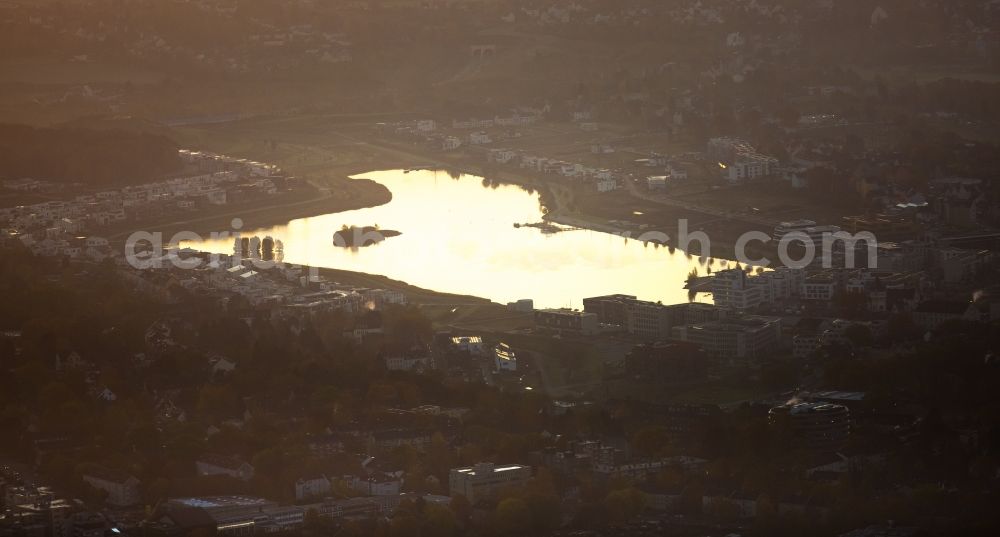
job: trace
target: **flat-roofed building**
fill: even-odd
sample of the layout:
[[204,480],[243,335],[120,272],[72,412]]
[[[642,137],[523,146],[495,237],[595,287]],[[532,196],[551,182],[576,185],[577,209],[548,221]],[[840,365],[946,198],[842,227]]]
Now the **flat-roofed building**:
[[751,309],[767,302],[769,297],[768,289],[761,285],[756,285],[756,282],[741,269],[730,269],[717,272],[712,277],[710,287],[715,304],[724,308],[740,311]]
[[492,463],[484,462],[470,467],[452,469],[449,474],[449,490],[452,497],[460,494],[464,496],[472,503],[493,498],[501,488],[524,485],[531,478],[531,470],[530,466],[516,465],[497,466]]
[[703,379],[707,373],[708,360],[706,354],[702,348],[692,342],[668,341],[661,341],[651,344],[636,345],[625,357],[625,370],[633,379],[651,382],[666,383],[675,383]]
[[774,270],[762,272],[756,275],[750,274],[741,269],[730,269],[719,271],[711,276],[709,286],[716,306],[737,311],[745,311],[763,305],[797,296],[806,277],[805,270],[780,267]]
[[616,326],[640,338],[654,340],[671,338],[671,328],[680,325],[722,319],[727,313],[720,308],[710,304],[694,303],[665,305],[654,302],[639,300],[633,295],[615,294],[604,296],[585,298],[583,302],[585,312],[596,314],[599,324]]
[[260,533],[293,530],[301,527],[304,521],[304,509],[296,506],[281,506],[272,501],[257,497],[233,495],[229,496],[197,497],[173,499],[161,503],[154,514],[150,517],[150,521],[159,526],[165,531],[187,534],[200,530],[228,536],[250,536]]
[[676,339],[691,342],[700,345],[711,357],[729,359],[756,359],[777,349],[781,336],[781,324],[778,318],[755,316],[750,316],[740,319],[710,322],[674,327],[673,332]]
[[196,461],[196,470],[199,476],[226,475],[233,478],[248,481],[254,477],[254,467],[248,463],[236,457],[213,454],[205,454]]
[[452,347],[460,351],[467,352],[473,354],[483,354],[484,348],[482,338],[478,336],[459,336],[450,338]]
[[842,449],[846,443],[850,430],[850,411],[845,405],[821,402],[801,402],[799,403],[782,405],[771,409],[769,413],[769,420],[772,426],[788,428],[802,446],[808,449],[822,451],[836,451]]

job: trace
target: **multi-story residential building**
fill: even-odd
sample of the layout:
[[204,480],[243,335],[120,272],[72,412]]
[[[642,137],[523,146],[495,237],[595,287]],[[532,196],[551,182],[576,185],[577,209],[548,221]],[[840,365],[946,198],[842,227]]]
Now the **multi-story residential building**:
[[957,248],[940,248],[935,253],[935,257],[941,272],[944,282],[950,284],[956,284],[969,281],[993,264],[994,254],[989,250],[969,250]]
[[667,461],[661,460],[637,460],[618,464],[594,464],[594,471],[595,475],[607,479],[625,478],[636,481],[642,481],[661,473],[668,465]]
[[772,408],[769,413],[769,420],[774,426],[787,428],[806,448],[822,451],[835,451],[843,448],[850,432],[850,410],[844,405],[821,402],[802,402],[783,405]]
[[651,176],[647,177],[647,188],[651,191],[662,191],[666,190],[668,183],[668,176],[659,175],[657,176]]
[[912,312],[914,322],[920,327],[926,330],[933,330],[945,322],[955,320],[979,320],[975,309],[970,302],[962,301],[936,300],[928,300],[919,304]]
[[368,452],[373,453],[380,451],[390,451],[398,447],[405,446],[409,446],[418,450],[422,450],[431,443],[431,433],[423,429],[390,429],[386,430],[375,431],[370,434],[368,440]]
[[515,151],[508,149],[490,149],[487,155],[489,162],[493,162],[501,164],[506,164],[512,161],[517,155]]
[[802,219],[803,220],[797,220],[779,223],[774,229],[772,237],[775,241],[780,241],[786,235],[793,232],[805,232],[806,229],[814,227],[818,224],[815,221]]
[[627,329],[629,325],[631,315],[630,311],[634,303],[638,301],[636,296],[620,294],[586,298],[583,299],[584,311],[591,313],[596,315],[599,323],[607,325],[616,326]]
[[724,178],[731,183],[739,183],[757,178],[771,175],[772,171],[777,168],[778,162],[776,158],[754,152],[741,154],[728,163],[720,162],[720,166],[722,170]]
[[452,150],[456,149],[462,145],[462,141],[458,138],[453,136],[447,136],[442,142],[442,150]]
[[496,371],[508,371],[513,372],[517,370],[517,361],[515,353],[512,350],[507,344],[502,342],[494,348],[494,365]]
[[597,314],[567,309],[547,309],[545,310],[535,310],[534,317],[536,326],[562,333],[585,335],[596,334],[599,330]]
[[709,139],[707,152],[708,156],[716,160],[721,171],[723,178],[732,183],[737,183],[769,175],[777,168],[779,162],[776,158],[758,153],[748,142],[738,139],[721,137]]
[[478,336],[460,336],[456,337],[451,337],[451,343],[452,347],[459,351],[477,355],[483,354],[484,348],[482,338]]
[[[876,266],[870,268],[877,268],[878,270],[898,272],[915,272],[924,269],[927,264],[927,254],[907,243],[900,243],[881,241],[876,245]],[[855,259],[865,259],[865,255],[861,257]]]
[[801,285],[800,297],[805,300],[831,301],[837,289],[837,284],[834,278],[827,274],[813,274],[807,278]]
[[399,352],[389,352],[383,356],[383,360],[387,369],[391,371],[427,371],[433,369],[435,365],[435,361],[428,348],[423,345],[418,345],[408,350]]
[[369,496],[381,496],[396,495],[400,494],[403,483],[403,479],[399,476],[383,473],[385,472],[376,472],[371,475],[363,477],[352,476],[350,485],[353,490],[362,494]]
[[780,267],[772,271],[766,271],[755,275],[747,274],[743,269],[730,269],[717,272],[712,275],[709,286],[716,306],[737,311],[744,311],[780,300],[798,296],[802,283],[806,278],[805,270]]
[[637,345],[625,356],[625,372],[633,378],[648,381],[671,383],[692,381],[703,378],[706,374],[708,363],[706,354],[698,345],[688,342],[674,342],[659,342],[647,345]]
[[488,144],[492,143],[492,139],[488,133],[480,131],[469,134],[469,143],[472,145],[479,145]]
[[472,503],[493,498],[501,488],[524,485],[531,478],[531,470],[530,466],[517,465],[497,466],[492,463],[484,462],[468,467],[451,469],[449,473],[449,490],[452,497],[460,494],[464,496]]
[[141,481],[125,472],[112,470],[102,467],[95,467],[84,473],[83,480],[91,486],[107,493],[106,502],[110,505],[120,507],[135,505],[141,501],[139,486]]
[[295,484],[295,496],[297,500],[301,500],[316,497],[320,497],[330,493],[332,487],[331,482],[325,475],[317,475],[298,479]]
[[745,311],[756,307],[768,301],[769,297],[768,289],[764,286],[755,284],[743,269],[731,269],[717,272],[712,277],[710,287],[714,301],[717,306],[738,311]]
[[254,467],[247,462],[235,457],[212,454],[207,454],[196,460],[196,468],[198,475],[204,476],[219,475],[226,475],[244,481],[248,481],[254,477]]
[[797,358],[804,358],[810,356],[819,349],[822,344],[823,338],[821,333],[801,333],[792,337],[793,356]]
[[726,313],[723,309],[709,304],[694,303],[667,305],[646,301],[641,301],[631,295],[616,294],[604,296],[585,298],[583,302],[585,312],[596,314],[599,323],[618,327],[637,337],[654,340],[671,338],[671,328],[678,325],[716,320],[726,317]]
[[781,335],[781,326],[780,319],[760,316],[749,316],[741,319],[717,321],[674,327],[672,331],[676,339],[699,344],[711,357],[730,359],[755,359],[775,350],[779,347]]

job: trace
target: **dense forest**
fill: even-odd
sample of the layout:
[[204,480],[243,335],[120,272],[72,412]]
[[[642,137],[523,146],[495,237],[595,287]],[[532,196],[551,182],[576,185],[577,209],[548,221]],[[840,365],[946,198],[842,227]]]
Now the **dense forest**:
[[175,143],[166,136],[117,130],[94,130],[75,128],[36,128],[26,125],[0,124],[0,177],[11,179],[26,177],[61,182],[77,182],[93,185],[125,184],[147,182],[165,173],[179,169],[181,165]]

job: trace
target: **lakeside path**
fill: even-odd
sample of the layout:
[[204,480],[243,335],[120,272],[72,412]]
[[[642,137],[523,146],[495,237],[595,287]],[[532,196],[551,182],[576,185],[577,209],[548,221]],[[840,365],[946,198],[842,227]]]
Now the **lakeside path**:
[[[434,167],[494,178],[502,182],[532,187],[543,192],[543,202],[548,210],[545,219],[560,224],[621,235],[630,230],[615,224],[610,220],[630,220],[632,209],[621,214],[600,216],[580,211],[573,188],[555,179],[537,177],[522,170],[486,166],[484,160],[429,151],[425,148],[377,138],[371,134],[372,124],[359,117],[344,123],[338,115],[330,117],[321,115],[262,118],[223,125],[180,130],[185,145],[275,163],[295,174],[319,178],[318,185],[325,181],[334,192],[354,181],[347,177],[369,171],[397,168]],[[714,222],[725,222],[728,229],[713,234],[713,240],[722,245],[732,245],[745,230],[763,227],[770,231],[775,223],[755,215],[745,215],[643,192],[627,180],[626,193],[638,202],[657,206],[666,232],[673,233],[677,220],[688,219],[701,225]],[[717,252],[717,257],[732,257],[732,249],[727,247]],[[275,152],[270,147],[275,140],[281,148]],[[380,116],[374,119],[381,121],[387,119]]]

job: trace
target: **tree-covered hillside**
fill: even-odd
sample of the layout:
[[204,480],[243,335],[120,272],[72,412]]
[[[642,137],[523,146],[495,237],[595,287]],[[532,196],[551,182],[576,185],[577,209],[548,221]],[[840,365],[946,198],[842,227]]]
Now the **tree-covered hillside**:
[[108,185],[146,182],[171,171],[179,169],[181,165],[175,143],[165,136],[116,130],[96,130],[73,128],[36,128],[24,125],[0,124],[0,177],[11,179],[26,177],[61,182],[79,182],[92,185]]

